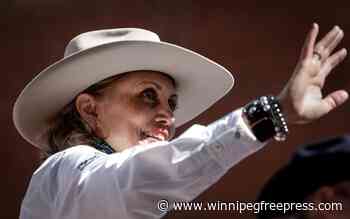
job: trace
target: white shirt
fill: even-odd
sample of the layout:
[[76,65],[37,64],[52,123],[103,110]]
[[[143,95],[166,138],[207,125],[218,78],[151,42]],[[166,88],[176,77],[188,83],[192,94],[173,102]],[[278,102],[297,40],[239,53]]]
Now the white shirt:
[[188,201],[192,200],[216,182],[234,165],[263,146],[255,137],[243,121],[240,110],[236,110],[206,127],[199,125],[194,125],[180,136],[172,141],[157,142],[147,145],[133,147],[118,153],[107,155],[89,146],[83,145],[72,147],[49,157],[34,173],[21,206],[20,219],[114,219],[118,218],[129,219],[161,218],[165,214],[157,209],[157,200],[166,199],[171,203],[175,201]]

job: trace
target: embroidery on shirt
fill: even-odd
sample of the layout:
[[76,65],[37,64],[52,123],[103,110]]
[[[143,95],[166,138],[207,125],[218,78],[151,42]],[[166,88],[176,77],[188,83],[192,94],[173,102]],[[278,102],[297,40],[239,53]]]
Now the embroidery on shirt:
[[101,155],[98,155],[97,152],[94,156],[87,159],[78,165],[78,169],[81,171],[88,165],[92,162],[97,158]]

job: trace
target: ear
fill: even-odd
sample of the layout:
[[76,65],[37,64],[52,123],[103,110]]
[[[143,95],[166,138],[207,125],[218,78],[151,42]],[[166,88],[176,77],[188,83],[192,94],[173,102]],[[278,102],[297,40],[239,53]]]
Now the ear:
[[98,118],[97,111],[97,101],[95,97],[89,94],[84,93],[79,95],[78,96],[75,101],[75,105],[77,110],[81,117],[89,126],[93,131],[96,131],[98,125],[97,116]]

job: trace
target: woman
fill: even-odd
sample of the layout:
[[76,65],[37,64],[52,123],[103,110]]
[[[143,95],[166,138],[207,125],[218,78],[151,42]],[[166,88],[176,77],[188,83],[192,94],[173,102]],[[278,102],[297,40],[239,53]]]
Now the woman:
[[82,34],[72,40],[67,46],[64,58],[44,70],[23,90],[14,107],[14,122],[21,135],[32,144],[51,154],[33,175],[21,208],[20,219],[43,218],[159,218],[168,210],[156,204],[159,200],[166,199],[170,204],[176,201],[190,201],[218,180],[234,165],[245,157],[261,148],[268,139],[285,140],[288,131],[287,123],[306,123],[321,117],[345,102],[349,96],[346,91],[338,90],[323,98],[321,92],[326,76],[346,57],[346,50],[333,51],[343,37],[343,32],[337,25],[319,42],[315,43],[318,32],[318,24],[313,24],[292,77],[278,97],[267,96],[259,98],[207,126],[195,125],[173,140],[175,127],[183,124],[201,113],[230,90],[233,85],[233,78],[227,70],[213,61],[182,47],[160,41],[156,34],[142,29],[118,29],[94,31]]

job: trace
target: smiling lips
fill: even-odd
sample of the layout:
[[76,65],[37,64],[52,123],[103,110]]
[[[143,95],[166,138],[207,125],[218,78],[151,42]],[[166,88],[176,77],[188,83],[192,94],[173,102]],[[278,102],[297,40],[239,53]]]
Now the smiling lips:
[[145,132],[143,131],[141,135],[141,140],[140,142],[144,143],[148,143],[156,141],[166,141],[169,137],[169,131],[167,129],[163,128],[156,128],[149,132]]
[[168,139],[169,135],[169,131],[167,129],[161,128],[156,128],[152,130],[152,131],[149,135],[149,137],[153,137],[161,141],[164,141]]

